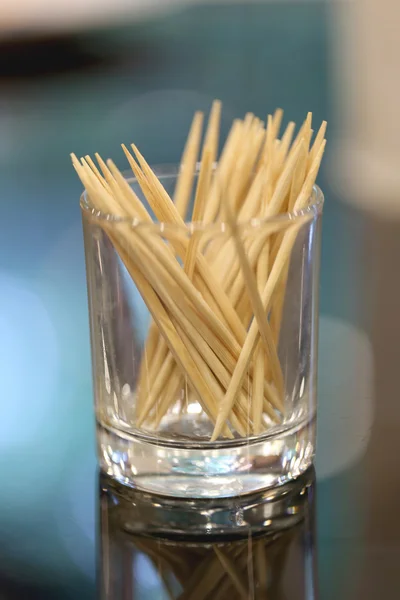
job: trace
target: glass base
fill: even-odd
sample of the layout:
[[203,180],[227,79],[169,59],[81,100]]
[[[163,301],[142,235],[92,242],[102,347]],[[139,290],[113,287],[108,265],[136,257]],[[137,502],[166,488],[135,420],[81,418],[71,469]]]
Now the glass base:
[[187,499],[159,496],[128,488],[101,472],[99,478],[100,496],[103,507],[102,518],[107,514],[107,523],[105,528],[108,544],[110,539],[119,535],[138,535],[148,539],[177,541],[190,544],[197,543],[213,544],[221,541],[248,540],[250,531],[252,537],[273,535],[294,527],[305,519],[309,528],[313,519],[313,506],[315,475],[314,469],[310,468],[298,478],[277,488],[237,498],[213,499]]
[[241,441],[237,440],[199,444],[182,442],[168,443],[164,439],[150,440],[146,435],[134,435],[98,423],[97,433],[99,462],[102,470],[120,483],[141,490],[162,495],[187,498],[220,498],[237,496],[275,487],[291,481],[303,473],[312,465],[314,456],[315,417],[282,430],[274,435],[265,435]]

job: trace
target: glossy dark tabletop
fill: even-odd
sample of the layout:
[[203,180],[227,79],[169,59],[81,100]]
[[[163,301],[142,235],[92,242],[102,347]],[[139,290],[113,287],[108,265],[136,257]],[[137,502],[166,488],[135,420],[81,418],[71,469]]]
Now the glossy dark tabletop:
[[[186,8],[121,28],[33,44],[0,44],[0,197],[2,222],[0,237],[0,334],[2,355],[0,439],[0,600],[92,600],[100,597],[116,600],[201,597],[187,593],[195,576],[212,587],[208,597],[218,600],[217,582],[227,597],[341,600],[400,599],[400,522],[397,517],[400,488],[399,450],[400,424],[399,386],[400,220],[366,213],[337,191],[331,152],[339,136],[340,110],[331,59],[332,3],[295,1],[274,3],[248,2]],[[111,156],[121,168],[125,165],[120,144],[134,141],[151,163],[178,162],[194,110],[207,110],[215,96],[224,101],[223,136],[233,118],[251,111],[262,117],[281,105],[286,119],[300,123],[310,109],[317,124],[328,119],[328,150],[318,183],[326,195],[322,241],[316,484],[300,482],[306,491],[299,499],[292,488],[282,502],[262,496],[222,506],[212,515],[236,515],[238,531],[213,541],[214,529],[200,542],[159,527],[150,531],[148,520],[169,516],[176,525],[196,522],[192,506],[170,508],[139,494],[126,498],[97,477],[85,273],[79,201],[81,187],[69,162],[69,153]],[[266,516],[272,506],[276,521]]]
[[229,498],[221,500],[186,500],[158,497],[137,491],[128,491],[105,477],[100,477],[99,535],[98,542],[98,574],[99,596],[104,600],[121,598],[164,599],[248,599],[304,600],[318,597],[315,537],[315,487],[314,472],[310,471],[295,482],[280,489],[239,498]]

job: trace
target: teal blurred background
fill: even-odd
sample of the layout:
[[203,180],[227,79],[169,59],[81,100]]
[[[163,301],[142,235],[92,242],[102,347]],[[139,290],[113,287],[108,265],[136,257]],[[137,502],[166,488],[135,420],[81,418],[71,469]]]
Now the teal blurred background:
[[[124,166],[120,143],[134,141],[151,163],[178,162],[194,110],[208,110],[214,97],[224,101],[223,134],[233,118],[251,111],[263,118],[277,107],[285,109],[285,119],[300,123],[311,109],[316,124],[327,118],[331,148],[336,137],[338,115],[332,100],[333,79],[330,52],[332,6],[327,2],[290,2],[218,4],[182,7],[119,25],[44,38],[16,40],[10,37],[0,43],[0,193],[1,209],[0,270],[1,408],[0,431],[0,598],[83,599],[95,597],[95,464],[90,357],[84,260],[79,206],[80,184],[70,164],[69,152],[80,155],[97,151]],[[369,365],[373,358],[363,331],[369,301],[359,302],[364,219],[335,193],[327,168],[331,159],[329,150],[318,182],[326,194],[321,278],[321,357],[320,398],[337,400],[354,385],[353,357],[361,353]],[[334,427],[354,423],[344,407],[344,419],[321,401],[320,417],[319,494],[325,510],[319,521],[321,585],[324,599],[344,597],[330,565],[345,569],[353,550],[351,545],[325,544],[326,539],[355,536],[362,525],[363,511],[348,515],[348,497],[362,491],[362,471],[354,478],[349,455],[356,464],[365,448],[356,448],[341,457],[334,453],[334,443],[351,444],[351,427],[340,437]],[[369,379],[361,378],[367,395],[372,393]],[[339,384],[327,364],[341,371]],[[345,474],[339,494],[336,477]],[[371,426],[368,408],[365,429]]]

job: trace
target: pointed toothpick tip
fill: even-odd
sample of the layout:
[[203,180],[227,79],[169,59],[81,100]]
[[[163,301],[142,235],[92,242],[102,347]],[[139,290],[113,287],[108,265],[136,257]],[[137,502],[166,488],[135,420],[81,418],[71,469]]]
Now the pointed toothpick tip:
[[127,147],[123,142],[121,145],[121,147],[126,156],[131,156],[131,155]]
[[131,143],[131,147],[133,151],[138,158],[143,158],[142,155],[137,147],[134,143]]

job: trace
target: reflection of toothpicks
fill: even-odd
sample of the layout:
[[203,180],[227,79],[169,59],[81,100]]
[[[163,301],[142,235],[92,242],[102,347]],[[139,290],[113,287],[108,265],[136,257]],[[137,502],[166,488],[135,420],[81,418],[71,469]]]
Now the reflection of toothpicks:
[[248,597],[247,590],[245,584],[241,580],[236,570],[235,565],[229,558],[229,556],[223,552],[223,550],[214,545],[214,551],[225,570],[231,579],[237,590],[243,599],[246,600]]
[[296,527],[287,531],[253,540],[251,534],[244,540],[226,543],[191,544],[174,542],[166,542],[152,538],[134,537],[133,541],[138,551],[145,554],[153,563],[169,596],[181,600],[205,600],[211,598],[222,600],[231,600],[237,597],[246,600],[253,598],[265,598],[279,588],[281,575],[289,544],[298,530]]

